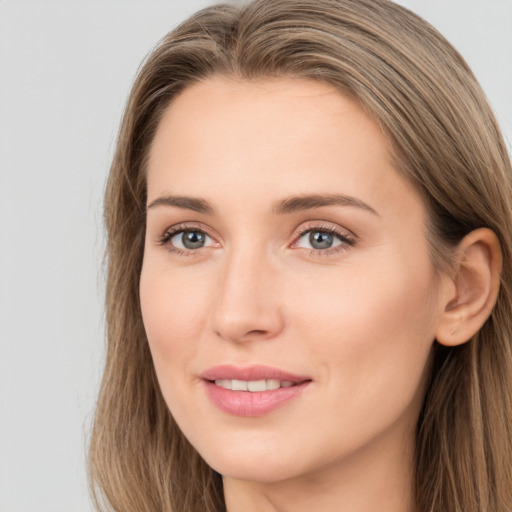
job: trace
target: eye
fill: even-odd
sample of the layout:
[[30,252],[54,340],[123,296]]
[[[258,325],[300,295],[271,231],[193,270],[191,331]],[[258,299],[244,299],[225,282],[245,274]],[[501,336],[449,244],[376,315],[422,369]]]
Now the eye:
[[300,238],[306,238],[307,242],[311,248],[321,250],[328,249],[332,247],[341,243],[339,239],[338,241],[332,233],[317,231],[311,231],[305,235]]
[[191,250],[198,249],[206,246],[211,239],[206,233],[199,231],[183,231],[178,233],[171,237],[170,241],[173,246],[177,248]]
[[187,228],[180,226],[176,226],[176,227],[167,231],[159,241],[160,244],[167,246],[169,250],[181,253],[198,250],[202,248],[209,247],[214,245],[214,240],[207,234],[205,232],[195,228]]
[[312,228],[302,232],[293,246],[296,247],[308,249],[315,251],[327,251],[333,249],[356,245],[354,238],[347,234],[339,232],[333,228],[322,227],[320,228]]

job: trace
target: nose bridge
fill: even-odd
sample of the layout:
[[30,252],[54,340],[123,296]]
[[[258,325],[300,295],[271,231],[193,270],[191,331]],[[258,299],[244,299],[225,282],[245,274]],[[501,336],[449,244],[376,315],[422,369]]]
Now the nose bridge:
[[256,339],[270,338],[276,335],[282,327],[282,319],[277,301],[275,276],[271,259],[263,248],[253,243],[240,244],[229,249],[224,259],[218,282],[218,293],[213,312],[213,327],[216,333],[223,338],[235,341],[245,341]]

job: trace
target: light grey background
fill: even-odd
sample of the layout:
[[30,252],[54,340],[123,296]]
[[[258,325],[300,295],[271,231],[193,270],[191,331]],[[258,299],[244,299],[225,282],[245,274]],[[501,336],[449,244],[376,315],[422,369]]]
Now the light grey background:
[[[99,379],[104,344],[102,308],[103,284],[101,269],[103,242],[101,211],[102,193],[122,109],[139,62],[161,37],[188,14],[212,2],[205,0],[0,0],[0,512],[90,512],[86,479],[85,452]],[[404,0],[399,2],[418,12],[440,29],[466,57],[488,94],[510,143],[512,136],[512,0]]]

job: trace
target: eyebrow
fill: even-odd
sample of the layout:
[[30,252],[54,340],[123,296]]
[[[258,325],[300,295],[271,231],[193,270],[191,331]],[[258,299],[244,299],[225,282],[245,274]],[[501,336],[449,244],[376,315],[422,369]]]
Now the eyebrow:
[[208,202],[202,199],[183,196],[172,196],[168,195],[166,196],[162,196],[154,200],[148,205],[147,209],[151,209],[160,206],[171,206],[184,209],[188,209],[199,213],[208,214],[214,214],[214,210],[208,203]]
[[[337,194],[316,194],[310,195],[293,196],[274,203],[272,210],[275,214],[279,215],[288,214],[300,211],[330,206],[346,206],[358,208],[369,212],[378,216],[377,211],[367,204],[359,199],[350,196]],[[184,196],[178,196],[166,195],[158,198],[152,201],[147,208],[150,209],[161,206],[168,206],[191,210],[199,213],[212,215],[216,212],[207,201],[203,199]]]
[[274,213],[279,214],[287,214],[299,211],[329,206],[348,206],[358,208],[369,212],[378,216],[378,212],[369,205],[361,200],[350,196],[337,194],[332,194],[322,195],[318,194],[316,195],[306,195],[287,198],[274,204],[273,209]]

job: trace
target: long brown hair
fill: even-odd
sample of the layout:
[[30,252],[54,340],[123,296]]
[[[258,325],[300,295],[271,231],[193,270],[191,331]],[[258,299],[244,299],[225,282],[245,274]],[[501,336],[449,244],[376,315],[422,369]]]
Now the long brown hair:
[[499,298],[489,319],[473,339],[459,347],[447,348],[434,343],[432,374],[418,423],[415,459],[415,495],[418,512],[511,512],[512,504],[512,171],[506,147],[486,98],[464,60],[439,33],[419,17],[387,0],[256,0],[244,5],[218,5],[202,10],[166,36],[146,60],[136,79],[125,112],[105,196],[105,218],[108,235],[107,325],[108,351],[90,447],[90,478],[98,509],[128,512],[217,512],[225,510],[220,476],[208,467],[178,429],[160,393],[142,323],[138,288],[143,252],[146,195],[145,168],[150,145],[165,107],[188,85],[214,75],[229,75],[248,80],[263,77],[301,77],[327,82],[360,103],[389,136],[398,171],[408,178],[423,197],[429,214],[432,261],[441,273],[449,263],[448,249],[477,227],[491,228],[500,240],[504,261]]

